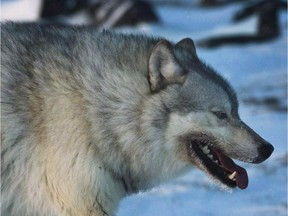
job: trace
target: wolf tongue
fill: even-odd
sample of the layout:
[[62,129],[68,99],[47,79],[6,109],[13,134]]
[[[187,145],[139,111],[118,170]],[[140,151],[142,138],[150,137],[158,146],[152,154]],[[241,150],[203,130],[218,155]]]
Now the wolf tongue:
[[243,167],[239,166],[236,164],[235,163],[236,167],[236,182],[237,186],[241,189],[243,189],[247,188],[248,184],[248,176],[246,171]]
[[220,161],[220,162],[224,169],[232,173],[235,171],[236,171],[236,182],[237,186],[241,189],[243,189],[247,188],[248,184],[248,176],[246,170],[242,167],[236,164],[233,160],[222,153],[219,149],[213,148],[213,150],[217,155]]

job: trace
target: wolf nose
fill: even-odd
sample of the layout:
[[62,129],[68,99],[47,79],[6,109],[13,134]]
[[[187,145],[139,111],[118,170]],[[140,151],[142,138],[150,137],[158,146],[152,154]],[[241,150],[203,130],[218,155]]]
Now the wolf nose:
[[273,151],[274,151],[274,147],[270,144],[264,144],[262,145],[258,148],[260,159],[261,157],[260,161],[261,159],[260,163],[261,162],[265,160],[270,157]]

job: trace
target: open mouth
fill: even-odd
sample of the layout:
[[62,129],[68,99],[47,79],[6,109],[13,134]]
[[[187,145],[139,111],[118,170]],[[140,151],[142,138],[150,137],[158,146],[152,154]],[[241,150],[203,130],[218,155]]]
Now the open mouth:
[[241,189],[247,188],[248,184],[248,176],[246,170],[240,166],[235,163],[231,158],[226,155],[219,149],[215,147],[205,139],[206,140],[198,139],[191,141],[188,146],[192,154],[199,158],[201,163],[204,167],[204,170],[217,179],[221,181],[221,182],[229,187],[238,187]]

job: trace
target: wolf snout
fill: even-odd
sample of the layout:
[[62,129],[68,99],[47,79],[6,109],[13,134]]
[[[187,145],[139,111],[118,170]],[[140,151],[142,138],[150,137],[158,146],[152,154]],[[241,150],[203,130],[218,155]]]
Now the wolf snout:
[[267,144],[263,144],[258,148],[259,154],[262,160],[259,162],[261,162],[269,158],[274,150],[274,147],[269,143],[265,143]]
[[258,148],[259,155],[255,161],[252,162],[254,163],[260,163],[264,161],[269,158],[274,150],[274,148],[270,143],[266,142],[264,144],[262,143]]
[[252,129],[247,125],[243,122],[241,122],[241,128],[245,128],[246,131],[252,139],[255,147],[256,146],[257,146],[255,150],[257,151],[257,157],[251,162],[254,163],[260,163],[264,161],[270,157],[274,150],[274,148],[269,142],[264,139]]

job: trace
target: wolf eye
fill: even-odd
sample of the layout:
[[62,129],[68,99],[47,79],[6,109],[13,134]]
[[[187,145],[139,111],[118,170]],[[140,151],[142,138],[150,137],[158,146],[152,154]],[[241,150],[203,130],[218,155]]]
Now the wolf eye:
[[227,119],[228,117],[229,116],[225,113],[221,111],[216,111],[218,112],[212,112],[218,117],[216,118],[223,119]]

